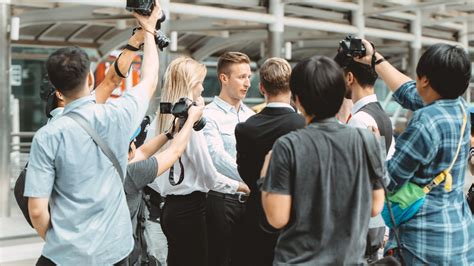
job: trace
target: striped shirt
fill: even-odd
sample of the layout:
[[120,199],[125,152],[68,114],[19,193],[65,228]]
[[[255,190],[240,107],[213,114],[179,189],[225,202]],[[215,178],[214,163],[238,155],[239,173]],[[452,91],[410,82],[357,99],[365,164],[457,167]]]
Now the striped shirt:
[[[474,261],[474,226],[473,217],[467,204],[463,189],[469,147],[470,131],[469,119],[465,130],[459,155],[451,171],[453,179],[452,192],[445,192],[444,183],[434,188],[426,197],[425,203],[414,217],[399,227],[402,246],[406,247],[405,258],[408,265],[423,263],[439,265],[472,265]],[[403,107],[414,111],[413,116],[406,129],[397,139],[395,155],[387,162],[387,169],[391,179],[389,190],[395,191],[408,181],[421,185],[426,185],[441,172],[448,168],[454,158],[459,141],[461,132],[463,116],[462,105],[467,111],[467,102],[461,97],[454,99],[441,99],[425,106],[417,91],[414,80],[404,84],[394,93],[394,97]],[[392,233],[387,248],[397,246]]]

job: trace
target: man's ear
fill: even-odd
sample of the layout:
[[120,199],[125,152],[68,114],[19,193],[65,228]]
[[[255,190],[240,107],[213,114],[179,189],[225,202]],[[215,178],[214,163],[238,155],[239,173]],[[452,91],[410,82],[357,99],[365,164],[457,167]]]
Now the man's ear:
[[265,96],[266,94],[265,88],[264,87],[262,83],[260,81],[259,86],[259,91],[261,95]]
[[352,72],[347,72],[345,76],[346,80],[346,82],[347,86],[351,86],[355,81],[355,80],[354,76]]
[[60,93],[57,89],[55,92],[55,96],[58,97],[56,98],[62,101],[64,101],[64,97],[62,93]]
[[93,71],[90,71],[87,77],[87,85],[89,89],[90,87],[91,91],[94,87],[94,83],[95,81],[94,76],[92,72]]
[[229,77],[224,73],[220,73],[219,76],[218,76],[221,83],[226,82],[228,81]]
[[420,84],[422,88],[426,88],[430,87],[431,88],[430,82],[429,81],[427,77],[425,76],[423,76],[419,78],[419,84]]

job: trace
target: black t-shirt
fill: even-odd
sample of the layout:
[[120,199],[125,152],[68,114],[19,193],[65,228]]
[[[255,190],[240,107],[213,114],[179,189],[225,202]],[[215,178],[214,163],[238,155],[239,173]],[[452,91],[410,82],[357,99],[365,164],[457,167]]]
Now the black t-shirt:
[[144,187],[153,182],[156,177],[158,169],[158,163],[155,157],[153,156],[145,160],[135,162],[127,165],[127,174],[124,183],[124,188],[127,202],[134,227],[135,229],[136,219],[141,200],[141,192]]
[[[305,128],[281,137],[273,147],[272,159],[262,189],[264,191],[278,194],[291,195],[292,201],[289,224],[281,231],[275,251],[274,265],[296,264],[300,265],[345,264],[364,263],[364,256],[369,219],[371,214],[372,196],[372,190],[381,188],[375,180],[382,177],[382,160],[378,161],[380,165],[374,166],[369,163],[362,138],[356,129],[338,123],[336,119],[332,118],[317,123],[313,123]],[[375,136],[371,135],[376,143]]]

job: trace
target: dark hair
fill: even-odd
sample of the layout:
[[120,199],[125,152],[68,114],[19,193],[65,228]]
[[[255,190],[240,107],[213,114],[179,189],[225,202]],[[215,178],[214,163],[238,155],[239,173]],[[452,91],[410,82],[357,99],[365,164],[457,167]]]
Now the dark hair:
[[322,120],[334,116],[339,110],[345,94],[346,88],[345,79],[341,68],[330,58],[323,56],[315,56],[299,62],[293,69],[290,80],[290,88],[294,99],[297,96],[307,115],[314,115],[317,120]]
[[248,56],[246,54],[239,52],[226,52],[219,57],[217,67],[217,72],[218,76],[223,73],[227,75],[230,73],[228,73],[229,69],[228,70],[229,66],[235,64],[240,64],[244,63],[246,64],[250,64],[250,60]]
[[49,56],[46,63],[46,67],[49,79],[55,88],[64,95],[68,96],[82,85],[83,85],[90,70],[90,61],[85,51],[78,47],[65,47],[57,50]]
[[416,70],[417,76],[420,78],[424,76],[427,78],[432,88],[441,95],[442,98],[452,99],[456,98],[464,93],[468,87],[471,75],[471,64],[468,55],[461,47],[445,44],[436,44],[429,47],[419,60]]
[[371,66],[354,61],[351,57],[348,57],[344,54],[338,53],[334,59],[339,65],[339,66],[343,68],[345,73],[351,72],[361,87],[369,87],[367,86],[373,87],[378,77],[377,73],[375,71]]

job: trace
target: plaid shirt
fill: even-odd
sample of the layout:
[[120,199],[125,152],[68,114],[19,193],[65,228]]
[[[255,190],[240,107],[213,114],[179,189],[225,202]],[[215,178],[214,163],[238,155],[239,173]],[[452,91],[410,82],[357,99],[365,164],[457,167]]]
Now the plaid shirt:
[[[425,203],[414,217],[399,227],[402,246],[406,247],[405,257],[408,265],[423,263],[442,265],[472,265],[474,261],[474,224],[472,215],[463,192],[463,187],[469,148],[470,130],[470,124],[468,119],[459,154],[451,171],[453,179],[452,192],[446,192],[443,183],[433,189],[426,197]],[[426,185],[443,170],[448,168],[454,158],[461,132],[463,114],[461,104],[467,112],[467,103],[463,98],[451,99],[442,99],[425,106],[416,89],[415,81],[411,81],[404,84],[394,93],[394,97],[403,107],[414,111],[413,116],[406,129],[397,139],[395,154],[387,164],[387,168],[391,181],[388,188],[393,191],[401,187],[404,183],[409,181],[421,185]],[[397,246],[392,233],[387,248]]]

